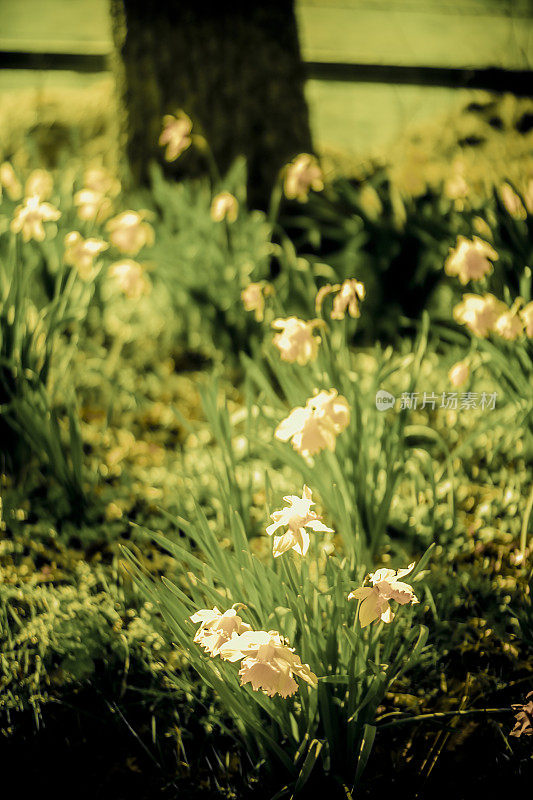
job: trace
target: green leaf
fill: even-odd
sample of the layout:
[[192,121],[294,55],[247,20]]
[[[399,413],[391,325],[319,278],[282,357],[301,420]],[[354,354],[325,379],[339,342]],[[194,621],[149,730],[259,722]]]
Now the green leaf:
[[365,769],[373,747],[376,731],[376,726],[368,724],[365,724],[359,754],[357,760],[357,764],[354,781],[354,787],[357,786]]
[[306,757],[295,784],[292,797],[296,796],[302,789],[307,782],[314,767],[320,755],[323,746],[323,742],[317,739],[313,739],[309,745],[308,751]]

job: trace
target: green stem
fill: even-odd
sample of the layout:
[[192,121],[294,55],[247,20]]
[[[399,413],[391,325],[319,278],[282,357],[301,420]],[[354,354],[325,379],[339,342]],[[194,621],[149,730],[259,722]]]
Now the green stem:
[[[473,709],[451,711],[447,712],[436,712],[412,716],[378,725],[379,730],[407,723],[423,721],[427,720],[461,716],[471,716],[481,714],[494,714],[511,713],[512,709],[509,707],[505,708]],[[376,723],[379,723],[381,719],[385,719],[394,715],[403,713],[405,712],[392,712],[376,719]]]
[[272,191],[268,214],[268,221],[273,231],[278,218],[281,201],[283,194],[283,177],[281,171]]
[[533,486],[532,486],[528,500],[524,516],[521,530],[520,545],[520,551],[525,558],[526,552],[526,545],[528,529],[529,525],[529,521],[533,507]]

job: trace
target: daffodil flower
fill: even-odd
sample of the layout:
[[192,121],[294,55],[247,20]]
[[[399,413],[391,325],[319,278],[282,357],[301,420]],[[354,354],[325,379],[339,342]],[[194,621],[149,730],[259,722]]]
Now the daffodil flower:
[[118,288],[130,299],[139,299],[143,294],[147,294],[151,287],[150,283],[141,264],[130,259],[125,259],[115,262],[109,267],[109,274],[115,282]]
[[170,162],[176,160],[192,143],[191,133],[192,129],[192,122],[188,116],[183,111],[179,111],[174,115],[165,115],[163,119],[163,129],[159,138],[159,145],[166,146],[165,159]]
[[306,458],[314,455],[326,449],[332,452],[335,450],[337,436],[349,426],[350,414],[347,400],[332,388],[328,391],[323,391],[308,399],[305,407],[297,407],[291,411],[288,417],[280,422],[275,431],[275,437],[282,441],[291,441],[293,448]]
[[44,241],[46,234],[43,226],[43,222],[55,221],[59,219],[61,215],[60,211],[49,203],[42,202],[39,196],[35,196],[27,197],[23,203],[16,208],[14,217],[10,226],[13,233],[22,233],[23,240],[27,242],[32,239],[39,241]]
[[91,279],[95,259],[99,254],[107,249],[108,245],[105,241],[95,238],[84,239],[79,232],[73,231],[66,235],[64,242],[65,248],[63,259],[65,263],[75,267],[79,275],[83,280],[87,281]]
[[285,172],[284,189],[286,197],[290,199],[296,199],[302,202],[306,202],[311,189],[315,191],[321,191],[324,187],[323,174],[317,160],[314,156],[307,153],[302,153],[295,158],[286,168]]
[[445,271],[447,275],[457,276],[461,284],[465,285],[471,280],[479,280],[492,271],[492,261],[498,260],[498,254],[488,243],[475,236],[470,240],[463,236],[458,236],[456,247],[450,250],[450,254],[445,263]]
[[291,363],[297,363],[303,366],[316,359],[321,338],[314,334],[314,328],[318,325],[324,324],[319,320],[306,322],[295,317],[290,317],[285,319],[278,318],[272,322],[272,327],[280,332],[273,337],[273,344],[278,348],[282,360]]
[[525,699],[528,701],[521,704],[514,704],[510,707],[515,711],[515,724],[510,734],[511,736],[519,738],[521,735],[533,736],[533,692],[529,692]]
[[372,586],[358,588],[348,595],[348,600],[355,599],[361,601],[359,607],[359,621],[362,629],[379,618],[386,623],[391,622],[394,617],[389,601],[394,600],[402,605],[419,603],[418,599],[414,593],[411,586],[399,580],[409,574],[415,566],[413,561],[406,569],[394,570],[386,568],[382,568],[369,575]]
[[331,312],[331,319],[337,320],[341,320],[345,318],[346,312],[353,318],[358,318],[360,314],[359,302],[365,298],[366,292],[364,284],[352,278],[353,279],[347,279],[341,284],[332,285],[328,284],[322,287],[317,293],[315,303],[317,313],[320,312],[323,302],[326,296],[331,293],[336,293],[333,303],[333,308]]
[[453,314],[455,320],[469,328],[473,334],[482,338],[486,338],[493,329],[496,322],[499,317],[508,310],[507,306],[493,295],[488,293],[483,296],[471,294],[467,294],[463,295],[462,302],[455,306]]
[[520,337],[524,333],[522,320],[518,313],[518,306],[522,301],[518,300],[511,309],[507,310],[497,318],[494,324],[494,332],[508,341],[513,341]]
[[220,647],[219,654],[223,660],[234,662],[242,659],[239,674],[242,686],[249,682],[255,691],[261,690],[270,697],[279,694],[285,698],[294,694],[299,688],[294,676],[304,680],[315,688],[318,683],[317,676],[312,672],[307,664],[302,664],[301,660],[285,642],[277,631],[249,631],[231,639]]
[[120,183],[117,178],[112,175],[107,169],[101,166],[92,166],[87,169],[84,174],[84,186],[88,189],[103,195],[115,196],[119,194],[121,188]]
[[455,388],[462,386],[468,379],[470,371],[467,361],[462,361],[454,364],[449,370],[448,375],[450,382]]
[[287,496],[283,497],[288,506],[271,514],[274,522],[266,528],[267,535],[271,536],[282,527],[288,527],[287,531],[281,535],[274,536],[273,549],[273,554],[276,558],[291,549],[303,556],[307,553],[310,542],[310,538],[306,527],[316,532],[333,533],[333,530],[321,522],[320,518],[311,508],[314,504],[311,490],[304,484],[302,497],[294,496]]
[[523,220],[527,219],[527,211],[518,195],[508,183],[504,183],[500,189],[500,194],[503,204],[510,215],[517,219]]
[[101,222],[108,218],[112,212],[112,204],[110,199],[101,192],[90,188],[84,188],[74,194],[74,203],[78,210],[78,216],[82,221],[97,222]]
[[218,222],[222,221],[225,219],[230,223],[235,222],[237,218],[239,205],[237,200],[230,192],[221,192],[214,197],[211,206],[210,214],[213,221]]
[[246,311],[254,311],[256,321],[261,322],[264,318],[265,296],[272,293],[272,289],[270,285],[263,281],[259,282],[251,282],[241,293],[241,298]]
[[109,221],[106,226],[107,229],[110,233],[109,238],[111,243],[119,250],[123,253],[129,255],[135,255],[145,246],[151,246],[155,240],[154,231],[152,227],[149,223],[144,221],[144,213],[129,210],[121,213]]
[[223,613],[215,606],[211,609],[201,609],[190,616],[190,620],[195,623],[200,622],[200,626],[195,635],[194,640],[199,645],[210,655],[214,657],[219,653],[221,646],[227,642],[233,637],[251,630],[250,625],[244,623],[242,619],[237,613],[235,606]]

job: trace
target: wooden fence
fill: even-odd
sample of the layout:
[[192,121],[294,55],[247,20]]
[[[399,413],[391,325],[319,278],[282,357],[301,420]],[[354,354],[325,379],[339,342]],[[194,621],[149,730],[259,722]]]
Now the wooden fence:
[[[302,52],[309,80],[308,94],[313,122],[320,139],[349,148],[354,127],[371,142],[383,127],[398,130],[408,121],[435,113],[439,104],[452,103],[455,96],[462,96],[461,90],[483,89],[533,97],[533,0],[296,0]],[[108,71],[111,42],[108,0],[0,0],[0,89],[31,85],[32,75],[39,86],[46,76],[77,74],[89,77]],[[388,107],[387,118],[382,113],[383,105]]]

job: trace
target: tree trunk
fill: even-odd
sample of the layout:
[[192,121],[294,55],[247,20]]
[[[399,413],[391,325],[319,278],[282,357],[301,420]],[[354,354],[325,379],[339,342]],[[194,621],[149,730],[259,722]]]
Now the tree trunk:
[[[119,95],[121,99],[123,144],[133,180],[138,183],[146,183],[148,162],[153,158],[164,164],[162,150],[158,144],[163,115],[182,109],[193,119],[194,129],[208,140],[222,174],[238,155],[244,155],[248,163],[248,196],[250,204],[264,207],[279,169],[297,153],[312,149],[307,107],[303,93],[304,72],[300,56],[293,0],[268,0],[261,2],[246,0],[111,0]],[[167,174],[181,175],[199,169],[199,160],[189,150],[166,168]]]

